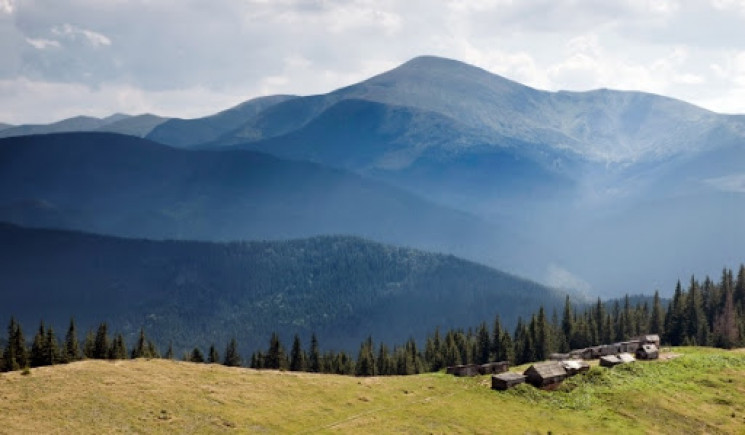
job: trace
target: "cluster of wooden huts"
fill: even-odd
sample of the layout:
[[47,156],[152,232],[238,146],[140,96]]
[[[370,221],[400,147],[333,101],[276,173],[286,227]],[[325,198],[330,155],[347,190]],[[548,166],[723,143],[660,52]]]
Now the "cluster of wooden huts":
[[550,361],[533,364],[522,374],[507,371],[506,365],[503,372],[492,374],[492,389],[499,390],[505,390],[526,382],[538,388],[549,389],[559,385],[566,378],[588,371],[590,366],[585,360],[600,359],[600,366],[609,367],[632,362],[638,359],[649,360],[658,358],[660,340],[658,335],[645,335],[628,341],[574,350],[567,354],[553,354]]

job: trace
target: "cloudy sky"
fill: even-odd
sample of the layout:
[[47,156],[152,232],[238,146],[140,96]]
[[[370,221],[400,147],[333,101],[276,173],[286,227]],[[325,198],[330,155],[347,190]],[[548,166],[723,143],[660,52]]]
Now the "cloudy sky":
[[461,60],[540,89],[588,90],[601,87],[641,90],[677,97],[719,112],[745,113],[745,0],[639,0],[617,1],[579,0],[379,0],[0,0],[0,122],[14,123],[48,122],[80,114],[104,116],[117,112],[136,114],[148,112],[167,116],[194,117],[213,113],[256,96],[281,93],[305,95],[326,92],[387,70],[417,55],[432,54]]

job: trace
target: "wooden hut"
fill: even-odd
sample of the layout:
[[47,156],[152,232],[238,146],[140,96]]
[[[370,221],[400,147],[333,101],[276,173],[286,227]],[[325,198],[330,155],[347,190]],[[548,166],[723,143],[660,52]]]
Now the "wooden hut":
[[509,369],[509,362],[505,361],[499,362],[492,362],[481,365],[479,369],[479,373],[483,375],[486,374],[499,374],[505,372]]
[[473,376],[479,375],[480,373],[481,366],[476,364],[469,364],[467,365],[460,365],[448,367],[446,371],[449,374],[460,377]]
[[508,373],[503,373],[492,376],[492,389],[497,390],[503,391],[516,386],[525,382],[526,378],[525,376],[517,373],[507,372]]
[[620,351],[621,352],[635,353],[636,351],[640,346],[640,341],[638,340],[632,340],[628,341],[619,343]]
[[524,373],[527,382],[539,388],[550,386],[562,382],[567,376],[567,372],[560,362],[552,361],[537,363],[529,367]]
[[612,367],[617,365],[622,364],[622,362],[617,356],[613,355],[605,355],[607,356],[602,356],[600,359],[600,366],[605,367]]
[[560,362],[567,372],[567,376],[572,376],[588,371],[590,367],[589,364],[584,361],[578,360],[565,360]]
[[659,335],[655,334],[646,334],[648,335],[643,335],[637,338],[638,342],[639,340],[640,345],[648,344],[652,344],[656,346],[658,349],[660,346],[660,339]]
[[658,347],[652,344],[643,344],[636,352],[636,358],[643,360],[651,360],[659,358],[659,352]]

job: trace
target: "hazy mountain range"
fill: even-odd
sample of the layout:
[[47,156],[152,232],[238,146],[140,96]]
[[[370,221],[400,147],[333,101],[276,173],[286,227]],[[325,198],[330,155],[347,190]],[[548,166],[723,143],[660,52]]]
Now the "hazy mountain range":
[[[548,92],[530,88],[475,67],[447,59],[423,56],[368,80],[323,95],[263,97],[208,117],[189,120],[166,120],[131,134],[148,140],[87,134],[5,139],[0,145],[0,215],[6,220],[27,225],[81,229],[117,235],[228,240],[238,237],[272,239],[338,233],[359,235],[379,241],[456,254],[539,281],[605,295],[660,290],[668,294],[671,280],[704,273],[717,274],[722,266],[742,263],[745,209],[745,117],[717,114],[671,98],[637,92],[602,90],[586,92]],[[183,150],[159,147],[153,141]],[[119,144],[111,149],[96,145]]]

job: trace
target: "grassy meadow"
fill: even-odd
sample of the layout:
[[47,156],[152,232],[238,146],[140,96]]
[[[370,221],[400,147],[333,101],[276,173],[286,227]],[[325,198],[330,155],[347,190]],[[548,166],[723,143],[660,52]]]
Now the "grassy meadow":
[[119,432],[174,433],[325,433],[330,432],[353,433],[599,433],[745,433],[745,350],[727,351],[704,348],[676,348],[679,358],[632,364],[609,369],[593,367],[589,373],[567,380],[557,391],[547,392],[525,385],[505,393],[490,390],[490,377],[458,378],[439,373],[414,376],[359,378],[329,375],[267,371],[162,360],[103,361],[89,360],[71,364],[33,369],[26,376],[19,372],[0,374],[0,433],[114,433]]

